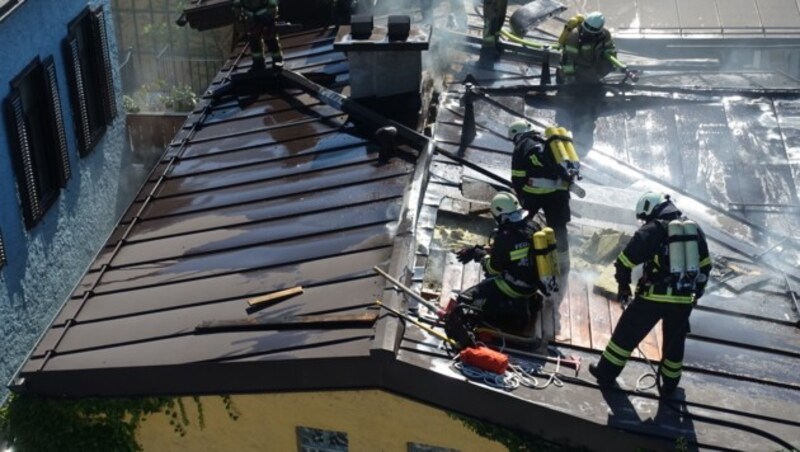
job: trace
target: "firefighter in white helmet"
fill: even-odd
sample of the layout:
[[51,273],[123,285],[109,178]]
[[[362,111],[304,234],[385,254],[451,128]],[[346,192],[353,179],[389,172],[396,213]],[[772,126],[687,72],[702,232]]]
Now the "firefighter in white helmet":
[[559,264],[561,274],[565,274],[569,269],[570,262],[567,235],[567,224],[571,219],[569,186],[574,176],[567,171],[567,167],[556,160],[551,144],[557,137],[544,137],[534,130],[531,123],[523,119],[517,119],[509,125],[508,136],[514,144],[511,173],[513,187],[524,208],[528,210],[530,216],[535,215],[539,210],[543,210],[547,226],[555,230]]
[[513,194],[508,192],[499,192],[492,200],[490,210],[497,224],[490,239],[491,246],[476,245],[457,251],[458,260],[463,263],[473,261],[480,262],[488,277],[478,284],[461,293],[447,310],[445,317],[445,329],[448,335],[463,347],[473,344],[472,329],[480,324],[485,324],[509,333],[521,336],[532,336],[532,328],[543,303],[540,289],[545,289],[539,279],[531,238],[537,229],[526,221],[527,213]]
[[610,33],[605,27],[605,19],[602,13],[595,11],[585,16],[577,15],[570,19],[565,25],[559,40],[562,51],[561,65],[557,72],[559,83],[579,83],[586,84],[597,83],[615,68],[616,48]]
[[[625,309],[598,363],[589,365],[589,370],[601,386],[612,385],[636,347],[656,324],[661,319],[663,336],[658,385],[661,396],[670,395],[677,387],[681,377],[686,336],[689,332],[689,316],[698,299],[703,295],[712,264],[705,235],[696,223],[684,217],[667,195],[659,192],[645,192],[636,203],[636,218],[644,222],[619,255],[615,263],[618,288],[618,299]],[[643,264],[643,274],[636,287],[636,293],[633,301],[630,287],[632,270],[639,264]]]

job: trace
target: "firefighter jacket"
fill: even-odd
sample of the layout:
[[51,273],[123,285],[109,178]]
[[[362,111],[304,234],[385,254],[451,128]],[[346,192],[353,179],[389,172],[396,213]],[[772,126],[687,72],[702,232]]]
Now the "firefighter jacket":
[[690,304],[702,295],[712,266],[706,239],[702,230],[698,226],[699,275],[693,287],[682,287],[670,272],[668,229],[668,222],[674,219],[682,218],[681,213],[671,202],[653,219],[647,222],[638,229],[628,244],[619,255],[615,263],[616,271],[615,278],[619,285],[630,285],[632,269],[639,264],[644,264],[642,276],[637,285],[636,292],[637,297],[656,302],[679,303]]
[[581,26],[577,26],[569,32],[562,50],[561,70],[566,77],[583,75],[593,77],[599,80],[613,70],[613,66],[608,57],[612,56],[616,57],[616,48],[610,33],[607,29],[603,29],[598,33],[592,34],[585,31]]
[[532,242],[533,233],[537,231],[535,227],[524,220],[518,222],[501,224],[492,234],[491,252],[481,262],[483,269],[491,275],[498,276],[494,280],[500,290],[506,295],[511,298],[529,297],[536,293],[540,284]]
[[569,190],[568,178],[565,169],[557,163],[548,144],[538,133],[533,132],[521,133],[514,138],[515,147],[512,158],[512,185],[519,196],[547,194],[560,190]]
[[269,21],[273,21],[277,15],[278,7],[278,0],[233,0],[233,8],[240,20],[245,21],[254,21],[258,22]]

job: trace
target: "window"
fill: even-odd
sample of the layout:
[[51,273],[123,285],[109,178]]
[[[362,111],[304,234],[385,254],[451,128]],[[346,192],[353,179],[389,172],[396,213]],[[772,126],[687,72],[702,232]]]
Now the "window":
[[329,431],[306,427],[297,427],[298,447],[298,452],[344,452],[348,451],[348,441],[347,434],[343,432]]
[[4,19],[7,15],[11,13],[14,9],[26,0],[0,0],[0,20]]
[[447,448],[416,443],[409,442],[407,445],[407,452],[459,452],[457,449]]
[[5,102],[7,112],[9,136],[16,177],[23,205],[22,209],[26,227],[30,228],[37,224],[58,196],[61,187],[65,186],[70,176],[70,167],[54,62],[52,57],[48,57],[42,64],[37,56],[11,83],[11,92]]
[[116,106],[104,14],[102,7],[95,10],[86,9],[69,24],[69,33],[64,43],[65,58],[70,85],[72,110],[75,120],[79,149],[82,156],[86,155],[92,150],[104,133],[107,125],[116,117]]

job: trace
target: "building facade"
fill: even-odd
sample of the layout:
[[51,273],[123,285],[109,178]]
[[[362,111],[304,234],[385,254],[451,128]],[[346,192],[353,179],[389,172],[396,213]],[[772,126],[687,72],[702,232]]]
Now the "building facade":
[[3,100],[0,127],[0,275],[0,332],[4,345],[0,360],[1,400],[7,395],[5,384],[36,340],[39,333],[49,322],[117,221],[119,209],[130,201],[127,188],[125,139],[117,61],[117,50],[108,0],[1,0],[0,5],[0,50],[5,57],[0,70],[0,96]]

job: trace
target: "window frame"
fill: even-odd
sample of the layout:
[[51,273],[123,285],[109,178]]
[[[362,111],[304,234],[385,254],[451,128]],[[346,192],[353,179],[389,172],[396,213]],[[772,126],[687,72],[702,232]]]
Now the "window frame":
[[[297,443],[297,448],[298,452],[345,452],[349,450],[349,437],[347,432],[330,430],[304,426],[298,426],[295,428]],[[305,434],[314,434],[312,433],[329,434],[330,437],[342,435],[345,443],[343,446],[337,445],[332,446],[323,444],[307,444],[304,442]]]
[[79,153],[82,157],[88,155],[96,146],[117,114],[107,30],[104,10],[102,6],[93,9],[87,6],[67,25],[68,33],[62,43],[65,67],[68,77],[70,96]]
[[0,22],[7,17],[27,0],[0,0]]
[[47,211],[55,202],[71,176],[70,164],[54,58],[50,56],[41,61],[38,55],[10,82],[10,92],[5,99],[8,137],[12,155],[12,161],[21,199],[24,222],[27,229],[33,228],[44,216]]

